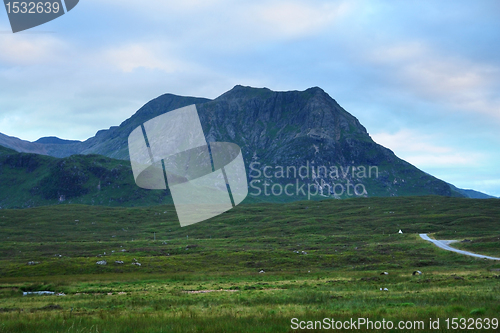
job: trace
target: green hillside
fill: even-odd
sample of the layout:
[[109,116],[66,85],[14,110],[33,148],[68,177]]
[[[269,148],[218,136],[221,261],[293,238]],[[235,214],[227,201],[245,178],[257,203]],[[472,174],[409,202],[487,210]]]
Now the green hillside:
[[[38,154],[22,153],[0,146],[0,208],[28,208],[49,205],[76,204],[129,207],[168,204],[173,203],[168,190],[148,190],[140,188],[135,184],[131,167],[128,161],[114,159],[99,155],[73,155],[62,159]],[[349,171],[347,177],[333,180],[338,184],[342,184],[344,193],[336,198],[356,198],[354,185],[358,186],[362,185],[366,192],[364,196],[407,196],[426,195],[430,193],[448,196],[462,196],[458,192],[454,191],[444,182],[430,175],[426,175],[411,165],[403,161],[397,164],[382,162],[377,168],[377,178],[352,178],[356,173]],[[243,203],[273,202],[278,203],[305,200],[324,200],[329,191],[319,192],[311,180],[300,181],[300,186],[295,186],[295,179],[269,179],[262,177],[258,179],[252,178],[252,169],[247,171],[249,178],[249,194]],[[283,189],[288,183],[292,184],[293,197],[284,194],[273,195],[271,186],[263,187],[264,181]],[[302,187],[303,193],[297,190]],[[350,181],[353,185],[347,186]]]
[[135,185],[129,161],[116,160],[98,155],[74,155],[61,159],[38,154],[18,153],[5,147],[0,147],[0,208],[26,208],[44,205],[67,204],[77,204],[119,206],[130,206],[172,203],[167,191],[150,191],[139,188]]

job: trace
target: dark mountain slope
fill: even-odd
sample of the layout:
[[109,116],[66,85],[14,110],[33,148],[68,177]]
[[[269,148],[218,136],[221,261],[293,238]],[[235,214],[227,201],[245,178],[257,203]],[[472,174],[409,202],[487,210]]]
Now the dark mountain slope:
[[204,103],[211,100],[203,98],[177,96],[172,94],[166,94],[154,99],[143,106],[131,117],[123,122],[120,126],[112,127],[108,130],[101,130],[93,137],[80,144],[80,154],[98,154],[119,159],[128,159],[128,136],[132,130],[146,121],[168,111],[174,110],[182,107],[194,104]]
[[[229,141],[238,144],[242,149],[247,168],[254,162],[254,167],[262,171],[266,165],[276,171],[278,166],[299,168],[306,165],[314,166],[315,174],[311,171],[308,178],[300,179],[301,184],[342,184],[347,190],[347,182],[364,185],[368,196],[387,196],[432,194],[450,196],[463,196],[450,188],[448,184],[420,170],[396,156],[393,152],[374,142],[356,118],[342,108],[339,104],[320,88],[310,88],[305,91],[275,92],[265,88],[261,89],[237,86],[230,91],[211,101],[198,106],[199,115],[208,141]],[[270,187],[278,182],[283,186],[295,182],[297,177],[254,177],[259,172],[252,172],[249,180],[258,180],[254,184],[263,191],[263,181],[269,182]],[[340,170],[338,177],[330,177],[329,172],[317,172],[318,167],[325,167],[329,171],[336,166],[349,171],[345,178]],[[377,167],[379,172],[378,177],[359,177],[358,171],[360,166],[367,170],[371,167]],[[353,166],[356,171],[352,173]]]

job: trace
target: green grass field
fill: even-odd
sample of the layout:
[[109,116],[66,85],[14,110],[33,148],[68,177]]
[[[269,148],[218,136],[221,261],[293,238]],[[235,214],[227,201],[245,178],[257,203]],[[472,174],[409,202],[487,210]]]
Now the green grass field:
[[[358,319],[424,322],[426,331],[457,332],[460,328],[447,330],[444,319],[483,320],[500,317],[500,262],[469,257],[441,250],[419,238],[418,233],[428,233],[438,239],[472,240],[452,245],[473,252],[500,257],[500,201],[436,197],[398,197],[294,202],[287,204],[255,204],[241,205],[215,218],[180,229],[173,206],[156,206],[140,208],[116,208],[76,205],[65,205],[18,210],[0,210],[0,332],[281,332],[302,331],[292,329],[292,318],[305,321]],[[23,296],[22,291],[62,291],[65,295]],[[429,319],[440,320],[440,330],[429,330]],[[424,273],[419,276],[411,275],[416,269]],[[95,264],[104,259],[107,265]],[[378,331],[364,328],[355,331]]]

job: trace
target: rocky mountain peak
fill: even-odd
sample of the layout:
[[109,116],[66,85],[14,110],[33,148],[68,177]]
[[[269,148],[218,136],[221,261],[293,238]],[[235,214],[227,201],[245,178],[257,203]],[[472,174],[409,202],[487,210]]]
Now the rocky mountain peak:
[[[273,91],[267,88],[258,88],[238,85],[213,100],[203,98],[178,96],[170,94],[164,94],[148,102],[131,117],[115,127],[99,131],[97,135],[85,141],[61,145],[51,139],[46,143],[17,142],[21,140],[0,135],[0,143],[19,151],[37,152],[62,158],[73,154],[97,154],[124,160],[128,159],[128,136],[137,126],[163,113],[196,103],[204,134],[208,142],[233,142],[241,148],[248,174],[248,180],[264,184],[286,186],[298,179],[286,177],[263,178],[252,170],[251,163],[259,163],[252,168],[262,171],[267,167],[273,170],[290,168],[298,170],[309,165],[315,168],[314,176],[299,179],[306,185],[322,186],[322,182],[347,186],[351,182],[366,190],[360,191],[361,195],[376,196],[420,195],[428,194],[447,195],[460,195],[446,183],[425,173],[394,155],[391,151],[375,143],[356,117],[345,110],[321,88],[314,87],[301,91]],[[364,177],[363,170],[371,170],[375,170],[374,177]],[[319,167],[329,170],[320,174]],[[299,198],[284,198],[288,200],[298,200]]]

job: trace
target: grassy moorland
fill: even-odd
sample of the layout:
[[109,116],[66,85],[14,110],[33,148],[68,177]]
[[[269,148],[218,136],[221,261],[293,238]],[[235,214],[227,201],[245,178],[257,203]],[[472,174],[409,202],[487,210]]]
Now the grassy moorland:
[[[419,238],[417,234],[425,232],[438,239],[472,240],[454,246],[476,252],[500,257],[500,201],[434,197],[399,197],[295,202],[287,204],[261,204],[241,205],[213,219],[180,229],[173,206],[158,206],[139,208],[118,208],[72,205],[65,205],[18,210],[0,210],[0,332],[290,332],[292,318],[309,321],[331,318],[338,320],[365,318],[372,320],[423,321],[428,331],[429,319],[440,319],[440,330],[446,332],[445,318],[500,318],[500,262],[473,258],[441,250]],[[62,291],[66,296],[22,296],[22,291]],[[419,276],[411,275],[416,269],[424,273]],[[104,260],[106,265],[95,264]]]

